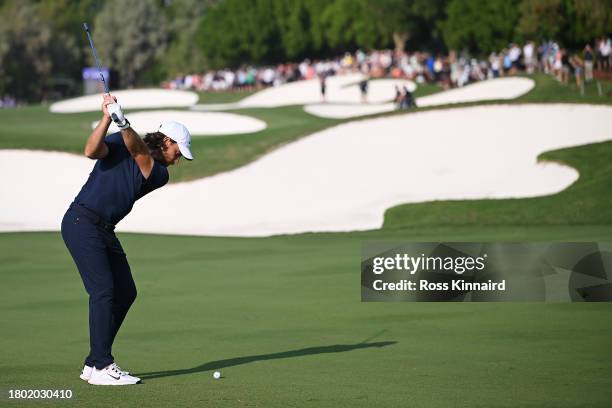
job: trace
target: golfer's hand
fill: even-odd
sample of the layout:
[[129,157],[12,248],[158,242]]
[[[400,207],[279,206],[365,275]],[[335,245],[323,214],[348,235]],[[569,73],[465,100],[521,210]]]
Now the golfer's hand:
[[105,118],[111,118],[110,114],[108,111],[108,105],[115,103],[116,103],[117,99],[113,96],[110,94],[104,94],[103,96],[102,111],[104,115]]
[[130,127],[130,123],[125,117],[119,104],[115,102],[110,104],[106,106],[106,108],[110,116],[113,121],[118,127],[118,128],[122,130],[126,129]]

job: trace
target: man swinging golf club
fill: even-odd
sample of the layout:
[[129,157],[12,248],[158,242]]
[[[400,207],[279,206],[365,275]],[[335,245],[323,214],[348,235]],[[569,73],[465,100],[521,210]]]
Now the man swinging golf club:
[[[192,160],[190,148],[191,137],[189,131],[181,123],[169,122],[162,124],[157,132],[147,134],[143,140],[130,126],[115,98],[107,93],[104,97],[102,106],[103,118],[88,138],[84,151],[87,157],[97,160],[87,181],[63,217],[61,229],[63,239],[76,264],[89,297],[90,352],[86,359],[80,378],[94,385],[127,385],[139,383],[140,379],[121,369],[114,361],[111,351],[114,339],[131,305],[136,297],[136,289],[126,256],[114,232],[115,225],[130,212],[136,200],[167,183],[169,178],[167,166],[178,163],[181,157]],[[116,122],[120,132],[105,136],[112,121]]]

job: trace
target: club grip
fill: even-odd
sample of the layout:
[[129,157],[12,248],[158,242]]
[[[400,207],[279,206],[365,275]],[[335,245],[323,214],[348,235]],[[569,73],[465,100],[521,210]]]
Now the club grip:
[[88,32],[89,32],[89,27],[87,23],[85,22],[84,21],[83,26],[84,30]]

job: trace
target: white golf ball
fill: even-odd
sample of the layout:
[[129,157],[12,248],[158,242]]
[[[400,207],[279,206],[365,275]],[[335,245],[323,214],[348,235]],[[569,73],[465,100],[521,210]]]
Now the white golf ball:
[[221,378],[221,373],[219,371],[215,371],[213,374],[214,379],[218,379]]

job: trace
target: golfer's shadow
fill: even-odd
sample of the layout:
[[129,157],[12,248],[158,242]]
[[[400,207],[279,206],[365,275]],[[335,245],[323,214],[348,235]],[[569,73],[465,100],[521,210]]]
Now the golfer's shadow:
[[300,349],[268,354],[255,355],[212,361],[208,362],[198,366],[190,368],[162,371],[135,374],[142,379],[152,379],[173,376],[192,374],[206,371],[219,370],[225,368],[249,363],[257,361],[262,361],[297,357],[309,355],[345,352],[360,349],[376,347],[383,347],[396,344],[396,341],[386,341],[382,342],[350,344],[346,345],[341,344],[326,346],[311,347]]

